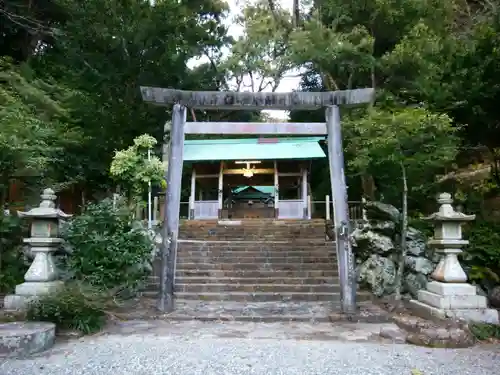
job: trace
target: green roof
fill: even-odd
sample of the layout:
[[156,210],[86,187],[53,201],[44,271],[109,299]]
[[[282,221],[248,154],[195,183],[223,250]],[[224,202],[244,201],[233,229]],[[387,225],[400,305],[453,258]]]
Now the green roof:
[[275,190],[274,186],[240,186],[240,187],[233,189],[233,193],[236,194],[238,194],[244,191],[249,188],[253,188],[258,191],[264,194],[273,194]]
[[274,141],[270,139],[249,138],[235,139],[217,139],[195,140],[186,140],[184,143],[184,161],[204,161],[235,160],[267,160],[300,159],[313,159],[327,157],[318,142],[324,139],[323,137],[297,137],[295,138],[274,138]]

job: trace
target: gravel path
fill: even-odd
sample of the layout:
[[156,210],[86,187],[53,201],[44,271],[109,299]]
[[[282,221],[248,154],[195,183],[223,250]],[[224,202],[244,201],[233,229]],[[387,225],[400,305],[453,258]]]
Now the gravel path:
[[398,375],[410,375],[412,369],[418,369],[425,375],[488,375],[499,374],[500,362],[500,347],[454,350],[430,349],[398,344],[390,344],[374,342],[344,342],[335,340],[234,337],[219,337],[215,335],[169,334],[161,330],[157,332],[122,334],[118,333],[86,338],[57,345],[52,351],[28,360],[8,360],[0,363],[0,375],[140,375],[170,374],[175,375],[282,375],[373,375],[377,374]]

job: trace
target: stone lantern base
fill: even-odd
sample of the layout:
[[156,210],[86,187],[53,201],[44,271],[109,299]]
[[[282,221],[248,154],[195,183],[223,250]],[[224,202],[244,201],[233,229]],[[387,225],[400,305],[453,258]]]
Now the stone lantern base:
[[410,305],[416,314],[425,318],[434,317],[442,319],[450,318],[455,319],[460,319],[473,322],[479,322],[497,324],[499,323],[499,315],[498,311],[487,307],[487,298],[483,296],[477,295],[477,290],[475,286],[467,283],[448,283],[432,281],[427,284],[427,289],[418,291],[418,300],[411,300]]
[[28,306],[28,304],[42,297],[56,293],[64,286],[64,281],[54,280],[56,281],[38,282],[25,282],[16,286],[15,294],[11,295],[6,295],[4,299],[4,310],[25,310]]

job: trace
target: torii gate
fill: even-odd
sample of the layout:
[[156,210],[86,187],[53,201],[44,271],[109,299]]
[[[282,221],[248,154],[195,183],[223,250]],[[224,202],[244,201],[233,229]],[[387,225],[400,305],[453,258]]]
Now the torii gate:
[[[259,93],[239,92],[218,92],[188,91],[151,87],[141,87],[142,99],[148,103],[164,106],[173,105],[170,145],[168,163],[165,217],[163,229],[162,260],[162,268],[158,308],[162,311],[172,311],[174,307],[174,276],[178,239],[184,138],[185,134],[222,134],[327,135],[331,187],[334,206],[334,220],[336,231],[336,242],[341,292],[341,305],[343,313],[353,313],[356,309],[356,284],[355,263],[349,236],[350,231],[347,190],[344,169],[344,160],[339,109],[341,105],[357,105],[370,103],[373,99],[374,89],[368,88],[328,92]],[[186,107],[197,109],[260,110],[312,110],[326,106],[326,123],[268,123],[186,122]]]

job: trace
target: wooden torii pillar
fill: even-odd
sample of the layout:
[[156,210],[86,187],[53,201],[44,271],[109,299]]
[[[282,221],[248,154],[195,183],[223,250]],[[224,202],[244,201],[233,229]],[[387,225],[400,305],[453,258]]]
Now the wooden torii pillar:
[[[350,230],[344,163],[339,107],[343,105],[350,106],[370,103],[374,95],[374,88],[368,88],[329,92],[258,93],[240,92],[218,92],[186,91],[153,87],[140,87],[143,101],[156,105],[167,106],[173,105],[169,161],[167,175],[166,205],[163,232],[162,257],[162,269],[158,309],[165,312],[174,310],[174,284],[175,262],[178,240],[181,182],[182,178],[184,134],[234,134],[273,135],[327,135],[332,196],[334,205],[334,219],[336,231],[336,246],[341,287],[341,305],[343,313],[353,313],[356,309],[356,284],[355,263],[349,238]],[[326,123],[258,123],[196,122],[186,123],[186,107],[198,109],[257,110],[312,110],[326,106]]]

